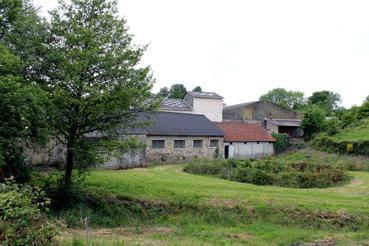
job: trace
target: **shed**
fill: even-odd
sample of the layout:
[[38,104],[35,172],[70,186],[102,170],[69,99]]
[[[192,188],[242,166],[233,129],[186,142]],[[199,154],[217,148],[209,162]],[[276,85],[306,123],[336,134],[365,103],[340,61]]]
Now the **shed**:
[[250,159],[255,159],[264,157],[272,155],[274,152],[273,143],[277,141],[260,125],[254,124],[249,124],[233,122],[220,122],[216,123],[218,128],[220,128],[224,133],[224,154],[225,158]]

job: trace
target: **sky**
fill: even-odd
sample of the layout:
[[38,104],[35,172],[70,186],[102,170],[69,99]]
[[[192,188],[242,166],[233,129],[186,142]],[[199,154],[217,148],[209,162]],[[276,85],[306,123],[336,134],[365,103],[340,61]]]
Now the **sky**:
[[[343,99],[342,105],[348,107],[361,104],[369,93],[369,1],[348,0],[170,0],[118,0],[118,7],[120,15],[127,20],[130,33],[134,35],[134,44],[149,44],[141,65],[150,65],[156,80],[154,87],[155,93],[162,87],[178,83],[184,84],[187,89],[191,90],[198,85],[205,91],[212,91],[222,95],[227,105],[257,100],[261,95],[274,88],[281,87],[291,90],[303,91],[309,97],[314,91],[329,90],[339,93]],[[34,4],[40,7],[43,15],[57,6],[57,0],[33,0]]]

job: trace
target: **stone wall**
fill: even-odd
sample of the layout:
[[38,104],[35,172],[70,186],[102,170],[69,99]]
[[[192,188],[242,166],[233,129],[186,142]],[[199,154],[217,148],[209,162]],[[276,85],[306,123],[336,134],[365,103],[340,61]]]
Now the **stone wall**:
[[[217,137],[185,137],[151,136],[147,136],[146,158],[147,162],[152,163],[176,163],[183,162],[197,158],[214,158],[217,147],[210,147],[210,140],[218,140],[219,145],[218,146],[219,154],[220,158],[224,156],[224,145],[223,138]],[[152,148],[152,140],[165,140],[165,148],[161,149],[156,149]],[[174,148],[174,140],[185,140],[185,148]],[[202,148],[193,147],[193,140],[202,140],[203,144]]]

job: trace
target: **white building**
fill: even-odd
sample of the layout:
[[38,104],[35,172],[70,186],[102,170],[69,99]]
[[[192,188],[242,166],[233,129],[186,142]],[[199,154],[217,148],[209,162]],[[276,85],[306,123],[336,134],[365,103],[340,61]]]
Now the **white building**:
[[187,92],[184,99],[169,99],[171,98],[164,99],[160,109],[160,111],[199,114],[205,115],[210,121],[221,122],[223,118],[223,97],[213,92]]
[[260,125],[231,122],[218,122],[217,125],[224,133],[224,155],[225,159],[229,158],[246,159],[256,159],[268,156],[273,155],[274,151],[273,145],[276,140],[262,127]]

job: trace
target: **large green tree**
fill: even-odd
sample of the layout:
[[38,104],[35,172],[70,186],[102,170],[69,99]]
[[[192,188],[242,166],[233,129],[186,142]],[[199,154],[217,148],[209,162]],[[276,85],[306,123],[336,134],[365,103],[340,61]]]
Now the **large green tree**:
[[308,98],[308,103],[316,105],[320,107],[326,111],[328,115],[331,115],[335,110],[339,109],[341,101],[342,101],[340,94],[332,92],[333,91],[318,91],[311,94],[313,95]]
[[47,51],[45,43],[48,43],[48,30],[46,21],[39,16],[36,8],[32,4],[32,0],[2,0],[0,3],[0,43],[4,45],[14,54],[18,57],[22,65],[21,76],[30,83],[34,83],[35,81],[39,81],[45,68],[43,65],[44,63],[44,56]]
[[[132,37],[128,32],[128,28],[125,20],[119,17],[116,6],[116,1],[96,0],[72,0],[69,4],[60,0],[58,8],[51,12],[51,17],[48,42],[43,44],[47,49],[47,55],[42,57],[44,70],[40,80],[52,99],[55,110],[50,113],[51,124],[55,135],[67,148],[66,164],[62,187],[64,191],[69,191],[72,183],[72,170],[76,167],[86,167],[100,162],[103,153],[115,146],[118,130],[126,127],[135,125],[135,119],[138,113],[151,111],[158,106],[150,92],[153,82],[150,67],[140,67],[140,61],[146,47],[140,47],[132,44]],[[97,136],[100,141],[91,141],[91,136]]]
[[265,94],[261,96],[260,96],[259,100],[264,100],[275,103],[286,108],[297,110],[301,109],[306,105],[306,101],[304,97],[304,93],[299,91],[293,91],[289,90],[289,91],[283,88],[276,88],[269,91]]
[[18,181],[25,181],[30,178],[29,173],[30,169],[24,155],[25,148],[36,142],[43,143],[46,141],[47,133],[47,114],[46,112],[48,99],[47,94],[36,85],[25,83],[20,73],[22,69],[20,60],[15,56],[4,46],[0,44],[0,138],[0,166],[4,172],[0,177],[3,178],[11,175],[15,176]]
[[310,105],[304,110],[303,119],[301,125],[302,129],[304,130],[304,134],[306,139],[309,140],[312,138],[313,134],[317,133],[323,130],[325,125],[325,118],[326,112],[320,107],[316,105]]

